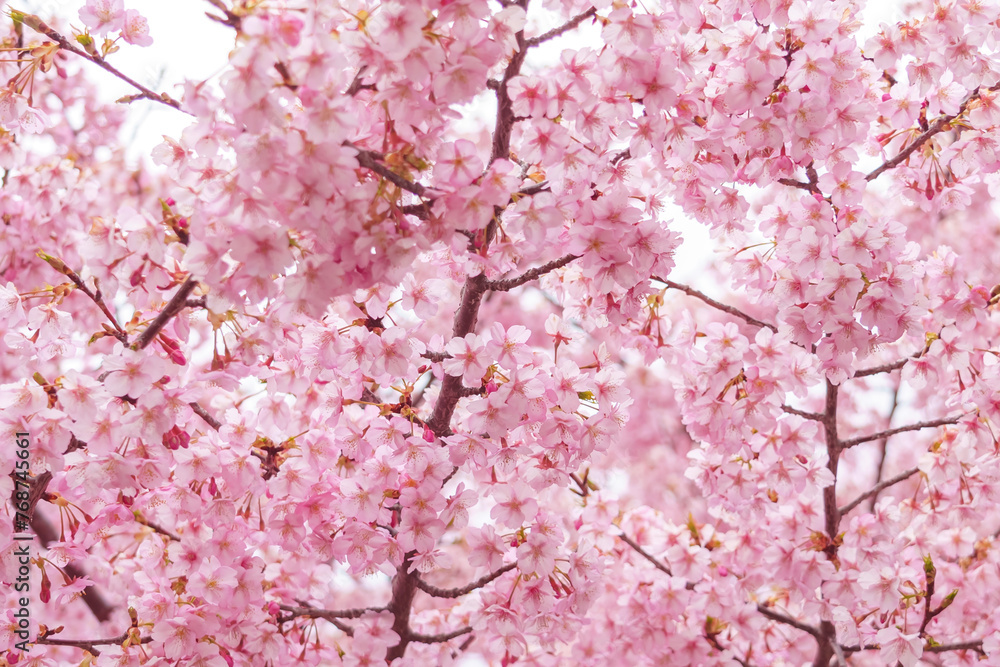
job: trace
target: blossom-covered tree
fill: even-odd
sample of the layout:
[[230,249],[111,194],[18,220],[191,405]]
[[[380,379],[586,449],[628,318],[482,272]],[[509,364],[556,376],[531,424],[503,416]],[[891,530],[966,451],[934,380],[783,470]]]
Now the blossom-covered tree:
[[[1000,193],[1000,4],[993,0],[913,1],[903,23],[869,26],[854,0],[207,0],[205,8],[236,40],[222,76],[161,93],[138,82],[127,55],[157,38],[136,1],[84,0],[47,16],[7,7],[0,114],[0,396],[5,517],[0,523],[1,663],[23,665],[738,665],[1000,665],[1000,286],[1000,217],[990,198]],[[154,103],[190,120],[135,166],[119,133],[128,116]],[[681,215],[710,230],[717,256],[700,284],[682,283],[675,269]],[[31,642],[19,639],[17,510],[31,517]],[[104,99],[90,76],[100,67],[135,89],[121,100]],[[28,483],[16,475],[21,433],[31,442]]]

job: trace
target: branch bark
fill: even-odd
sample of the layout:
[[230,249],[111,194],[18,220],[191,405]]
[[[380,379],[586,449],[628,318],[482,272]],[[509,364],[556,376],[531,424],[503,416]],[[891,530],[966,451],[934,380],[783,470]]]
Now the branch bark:
[[846,449],[867,442],[884,438],[903,432],[913,431],[957,423],[961,419],[966,416],[967,412],[959,415],[935,420],[920,422],[890,429],[873,434],[850,439],[842,441],[841,448]]

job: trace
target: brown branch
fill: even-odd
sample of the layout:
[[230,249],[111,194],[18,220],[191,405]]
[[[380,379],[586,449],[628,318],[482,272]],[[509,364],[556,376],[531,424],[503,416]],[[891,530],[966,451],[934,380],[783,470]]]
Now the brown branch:
[[582,13],[575,16],[562,25],[546,32],[541,35],[525,40],[525,46],[531,48],[561,35],[575,28],[586,19],[590,17],[596,16],[596,8],[592,7]]
[[901,368],[912,359],[918,357],[919,355],[912,357],[908,357],[886,364],[862,370],[856,371],[852,377],[852,379],[860,378],[893,371]]
[[623,533],[617,536],[618,537],[629,546],[657,568],[669,576],[673,576],[670,568],[644,550],[640,545],[625,534]]
[[405,190],[419,196],[424,196],[427,190],[422,184],[411,181],[398,174],[376,160],[381,157],[378,153],[361,148],[346,140],[343,145],[354,149],[358,151],[356,158],[360,166],[375,172],[401,189]]
[[681,291],[700,300],[716,309],[743,320],[749,324],[777,332],[777,328],[774,324],[767,323],[752,317],[733,307],[721,303],[690,287],[654,276],[650,277],[656,281],[664,284],[669,288]]
[[941,653],[953,651],[970,650],[976,651],[977,653],[984,654],[982,640],[970,640],[970,641],[948,644],[940,644],[932,646],[925,646],[923,651],[931,653]]
[[193,115],[181,108],[180,103],[165,93],[157,93],[144,86],[106,62],[103,58],[92,55],[74,46],[71,42],[35,16],[26,14],[23,19],[25,25],[55,41],[59,46],[61,50],[68,51],[98,66],[140,91],[140,95],[131,97],[136,98],[140,97],[166,105],[189,115]]
[[463,596],[488,584],[516,567],[516,562],[505,565],[497,570],[489,573],[465,586],[457,588],[445,589],[434,586],[425,582],[419,577],[414,575],[414,578],[416,587],[433,597],[454,599]]
[[180,542],[181,538],[175,534],[153,522],[149,521],[139,513],[134,513],[135,519],[137,522],[152,529],[153,531],[162,535],[173,541]]
[[[833,477],[833,483],[823,489],[822,493],[824,514],[824,526],[827,542],[823,550],[829,560],[838,566],[838,558],[837,554],[839,525],[841,516],[836,501],[836,483],[842,446],[838,433],[838,405],[839,387],[826,379],[825,407],[822,421],[824,433],[824,439],[828,455],[827,466]],[[827,667],[836,654],[834,648],[836,644],[836,630],[831,622],[825,620],[820,623],[816,655],[813,663],[814,667]]]
[[514,288],[536,279],[545,274],[562,267],[580,257],[578,256],[569,254],[528,271],[521,275],[511,279],[486,281],[486,289],[494,291],[508,291]]
[[919,472],[919,468],[911,468],[889,479],[882,481],[850,502],[839,509],[839,513],[843,516],[852,510],[858,505],[868,498],[873,497],[883,490],[905,480]]
[[425,635],[411,632],[409,636],[410,641],[420,643],[442,643],[461,636],[471,633],[473,630],[470,626],[466,626],[457,630],[447,633],[443,633],[435,635]]
[[877,433],[841,441],[841,448],[846,449],[867,442],[889,437],[899,433],[920,430],[926,428],[930,428],[957,423],[961,419],[969,413],[963,413],[951,417],[916,423],[890,429]]
[[96,292],[92,291],[80,277],[78,273],[69,267],[59,259],[39,251],[38,256],[50,266],[70,279],[76,287],[95,303],[110,321],[114,328],[113,335],[125,345],[128,345],[127,334],[119,324],[115,316],[110,310],[104,301],[99,286]]
[[783,614],[773,611],[764,605],[758,604],[757,606],[758,612],[773,621],[787,625],[807,633],[811,635],[818,640],[822,637],[818,629],[810,625],[803,623]]
[[961,103],[958,113],[951,115],[945,115],[938,118],[921,134],[894,157],[888,160],[865,176],[866,181],[872,181],[884,172],[894,168],[905,161],[917,150],[935,135],[946,129],[949,123],[963,114],[970,102],[980,96],[978,87]]
[[197,286],[198,281],[190,276],[180,287],[164,308],[142,333],[130,347],[134,350],[144,349],[169,322],[175,316],[187,305],[187,298]]
[[329,610],[317,608],[309,606],[297,606],[282,604],[278,604],[279,608],[283,611],[289,612],[290,617],[282,619],[287,620],[297,617],[321,618],[326,620],[335,619],[357,619],[371,612],[377,613],[385,610],[385,607],[373,607],[338,610]]
[[779,178],[778,183],[788,186],[805,190],[814,193],[819,193],[820,191],[816,184],[796,180],[788,178]]
[[[879,461],[876,471],[876,475],[875,484],[877,485],[881,482],[888,451],[887,445],[889,437],[884,437],[879,442],[879,448],[880,452]],[[892,421],[899,403],[899,393],[901,385],[901,380],[897,378],[893,392],[890,410],[886,420],[886,426],[891,427]],[[870,498],[870,510],[874,511],[877,500],[879,490],[876,490]]]
[[787,413],[797,415],[806,419],[814,421],[820,421],[823,419],[823,415],[816,413],[804,411],[797,409],[787,405],[782,405],[782,410]]
[[[514,123],[513,104],[508,91],[509,81],[518,75],[527,53],[524,31],[515,32],[517,49],[512,55],[495,92],[497,99],[497,113],[488,167],[498,159],[507,159],[510,155],[511,134]],[[388,650],[386,657],[387,663],[403,656],[414,633],[409,626],[411,608],[419,577],[409,571],[414,553],[407,553],[397,569],[392,584],[392,596],[387,608],[394,616],[392,628],[400,638],[399,642]],[[483,295],[487,290],[485,273],[466,278],[462,293],[461,302],[453,320],[453,336],[458,338],[474,332]],[[436,436],[443,437],[451,434],[451,420],[458,402],[462,385],[461,377],[447,375],[443,378],[441,391],[431,416],[426,423]],[[497,205],[493,219],[487,225],[480,251],[484,256],[495,232],[500,209]],[[528,0],[517,0],[516,4],[526,11]],[[424,188],[419,186],[410,192],[422,197]],[[359,153],[359,165],[366,156]],[[378,164],[371,160],[366,160],[371,164]]]
[[[455,317],[452,336],[460,338],[474,331],[478,316],[478,310],[488,282],[482,273],[467,279],[463,289],[461,302]],[[439,437],[445,437],[451,433],[450,424],[458,400],[461,396],[462,380],[461,376],[446,375],[443,380],[440,394],[431,417],[427,422],[432,431]]]
[[200,417],[210,426],[217,431],[221,428],[222,423],[215,418],[209,413],[201,405],[196,402],[191,402],[189,405],[195,413]]
[[[126,632],[119,636],[105,639],[85,640],[74,640],[54,639],[46,637],[41,637],[37,639],[32,643],[36,645],[46,645],[70,647],[76,647],[86,651],[95,656],[100,656],[100,650],[95,647],[99,646],[122,645],[128,640],[130,635]],[[146,636],[138,639],[138,644],[144,644],[152,641],[152,637]]]
[[[81,599],[91,611],[96,619],[101,622],[105,622],[111,619],[114,608],[94,586],[89,586],[81,593]],[[43,547],[47,547],[50,543],[59,541],[60,537],[54,526],[40,513],[36,513],[31,520],[32,531],[39,539]],[[85,578],[86,574],[74,563],[69,563],[61,569],[72,579]]]

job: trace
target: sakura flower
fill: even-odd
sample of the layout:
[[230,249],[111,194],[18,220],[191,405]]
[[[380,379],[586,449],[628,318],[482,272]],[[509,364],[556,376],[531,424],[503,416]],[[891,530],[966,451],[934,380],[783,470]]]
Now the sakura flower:
[[151,45],[153,41],[149,34],[148,21],[136,10],[130,9],[125,11],[124,24],[122,31],[122,35],[126,42],[135,45],[144,47]]
[[470,332],[462,338],[454,338],[446,345],[446,351],[451,355],[451,359],[445,359],[442,364],[445,371],[450,375],[462,377],[465,384],[469,386],[478,386],[489,364],[486,355],[486,346],[480,337]]
[[923,642],[918,634],[905,634],[895,627],[890,627],[879,631],[876,636],[876,640],[880,647],[879,656],[884,664],[901,664],[905,667],[913,667],[923,654]]
[[123,29],[126,18],[126,13],[124,9],[123,0],[87,0],[86,5],[80,9],[79,14],[81,21],[96,34],[102,35]]

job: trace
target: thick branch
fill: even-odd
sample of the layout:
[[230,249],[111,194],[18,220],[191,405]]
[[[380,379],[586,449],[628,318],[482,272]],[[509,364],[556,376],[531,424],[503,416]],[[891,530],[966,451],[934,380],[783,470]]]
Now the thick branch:
[[568,264],[579,257],[579,256],[569,254],[531,270],[527,271],[523,274],[514,278],[502,280],[486,281],[486,289],[494,291],[508,291],[514,288],[536,279],[543,275]]
[[752,317],[733,307],[721,303],[690,287],[654,276],[651,278],[664,284],[669,288],[678,290],[698,299],[711,306],[721,311],[743,320],[749,324],[777,332],[777,328],[774,324],[767,323]]
[[967,413],[963,413],[951,417],[916,423],[890,429],[877,433],[846,440],[841,442],[841,447],[845,449],[867,442],[888,437],[899,433],[920,430],[926,428],[931,428],[945,425],[954,424],[964,417]]
[[144,349],[169,322],[175,316],[184,308],[187,307],[187,299],[199,282],[190,276],[181,286],[164,308],[136,340],[131,347],[134,351]]
[[[463,289],[461,302],[455,317],[452,336],[461,337],[474,331],[478,316],[478,310],[488,282],[482,273],[467,280]],[[462,377],[446,375],[442,382],[442,389],[432,415],[427,423],[438,438],[450,435],[450,423],[462,389]]]
[[[88,607],[98,621],[105,622],[111,619],[114,609],[105,599],[95,586],[89,586],[81,593],[81,599]],[[31,521],[32,530],[39,539],[43,547],[47,547],[50,543],[59,541],[60,537],[54,526],[40,513],[36,513]],[[61,569],[72,579],[84,578],[86,574],[77,566],[73,563],[69,563]],[[125,641],[124,636],[121,641]]]
[[525,40],[525,46],[529,47],[533,47],[559,36],[575,28],[581,23],[588,18],[596,15],[596,8],[592,7],[582,13],[577,15],[562,25],[555,28],[541,35]]
[[427,583],[417,576],[414,576],[416,587],[433,597],[444,598],[457,598],[463,596],[488,584],[516,567],[516,563],[510,563],[476,580],[465,586],[457,588],[447,589],[440,588]]
[[894,485],[905,480],[919,472],[919,468],[912,468],[879,483],[850,502],[842,507],[838,510],[842,517],[868,498],[874,496],[884,489]]

